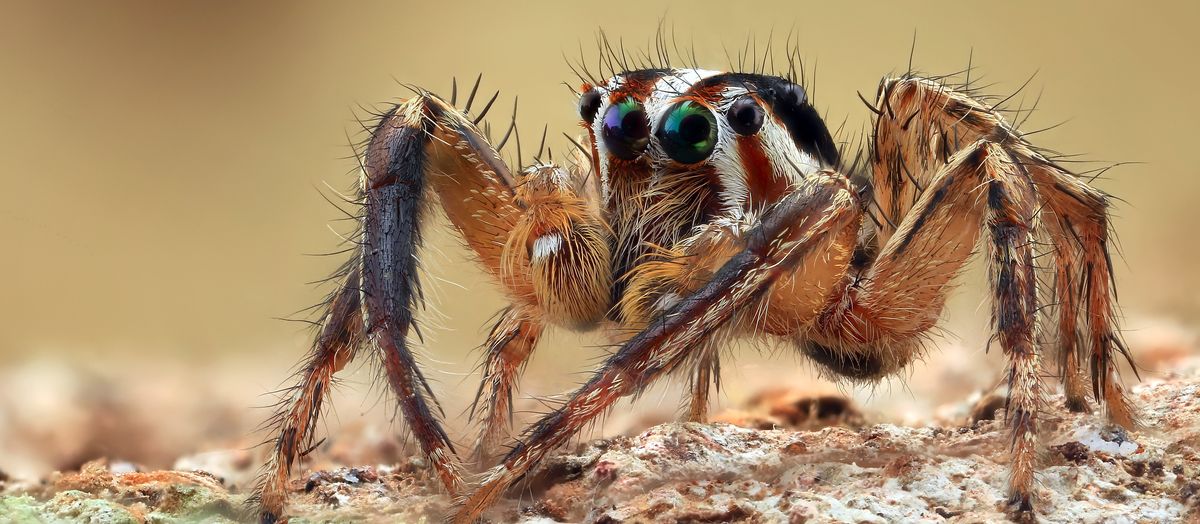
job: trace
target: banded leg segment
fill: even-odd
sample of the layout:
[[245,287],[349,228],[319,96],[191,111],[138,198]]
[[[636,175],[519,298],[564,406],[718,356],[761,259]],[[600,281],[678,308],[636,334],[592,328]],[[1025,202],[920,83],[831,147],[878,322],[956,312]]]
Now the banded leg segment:
[[1060,271],[1056,275],[1056,293],[1059,301],[1060,331],[1070,326],[1085,333],[1083,340],[1075,339],[1062,343],[1063,361],[1062,373],[1068,396],[1069,407],[1075,410],[1085,410],[1082,364],[1090,349],[1091,382],[1096,400],[1104,404],[1109,420],[1129,429],[1136,427],[1136,414],[1125,393],[1119,374],[1117,355],[1124,357],[1136,371],[1131,355],[1116,330],[1116,295],[1112,271],[1112,261],[1108,249],[1108,198],[1104,193],[1088,186],[1060,167],[1038,156],[1033,156],[1022,162],[1042,194],[1054,220],[1049,229],[1059,258]]
[[690,355],[692,350],[765,293],[769,286],[807,255],[820,240],[856,222],[859,210],[853,193],[843,177],[837,182],[803,188],[785,198],[764,216],[763,222],[745,235],[746,248],[726,262],[710,281],[696,292],[684,297],[623,346],[591,379],[571,396],[564,405],[537,422],[500,465],[493,469],[484,484],[465,500],[453,520],[462,523],[471,522],[554,449],[579,433],[583,427],[605,412],[621,397],[639,392],[663,374],[677,367]]
[[[994,178],[988,185],[988,228],[991,238],[992,262],[989,266],[993,289],[993,328],[1009,361],[1008,383],[1009,389],[1006,405],[1006,417],[1012,432],[1009,490],[1010,503],[1018,512],[1032,512],[1031,491],[1036,462],[1037,438],[1037,410],[1043,401],[1039,357],[1036,344],[1035,333],[1038,305],[1034,257],[1034,232],[1036,228],[1038,199],[1028,178],[1018,175],[1016,166],[1010,163],[1004,169],[1006,176]],[[1003,155],[999,147],[991,146],[988,156]],[[998,163],[1002,165],[1009,161],[1006,154]]]
[[1047,159],[996,111],[963,93],[932,80],[917,78],[890,78],[880,83],[877,105],[881,111],[876,121],[873,152],[874,182],[880,237],[887,240],[923,192],[928,192],[930,180],[938,167],[963,146],[984,139],[1003,148],[1021,175],[1033,181],[1040,203],[1038,207],[1048,213],[1043,227],[1055,258],[1055,289],[1061,374],[1071,410],[1086,410],[1082,365],[1084,355],[1090,353],[1092,383],[1096,401],[1106,403],[1109,420],[1129,428],[1135,424],[1134,410],[1126,398],[1118,374],[1116,354],[1132,361],[1116,330],[1116,308],[1110,257],[1108,251],[1108,196],[1086,184],[1083,180]]
[[952,280],[970,257],[981,232],[987,230],[993,291],[993,328],[1009,361],[1009,397],[1006,416],[1013,433],[1010,490],[1016,508],[1028,511],[1036,453],[1036,416],[1042,397],[1035,333],[1037,298],[1033,252],[1039,199],[1032,182],[1020,169],[1003,146],[982,139],[952,157],[941,173],[934,177],[869,268],[821,318],[812,335],[826,351],[874,371],[873,378],[892,373],[912,359],[920,349],[921,336],[935,325]]
[[259,520],[264,523],[274,523],[284,515],[291,469],[295,462],[312,444],[314,431],[325,398],[328,394],[334,375],[353,359],[364,340],[362,311],[360,305],[360,281],[358,269],[353,269],[347,275],[339,291],[332,296],[328,311],[307,361],[300,374],[301,380],[281,406],[280,410],[269,423],[277,435],[271,458],[258,480],[249,503],[258,505]]

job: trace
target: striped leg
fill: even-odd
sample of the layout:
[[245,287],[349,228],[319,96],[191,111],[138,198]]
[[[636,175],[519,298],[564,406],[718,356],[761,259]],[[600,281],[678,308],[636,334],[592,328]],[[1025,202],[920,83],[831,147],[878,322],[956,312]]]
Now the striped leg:
[[1030,509],[1030,489],[1036,454],[1036,416],[1042,397],[1035,334],[1037,302],[1033,260],[1034,233],[1037,223],[1038,197],[1031,182],[1002,146],[982,140],[953,156],[918,199],[865,273],[821,317],[812,334],[824,359],[851,363],[856,371],[867,370],[871,372],[857,378],[877,378],[895,372],[919,353],[921,336],[936,324],[954,277],[970,257],[982,231],[987,231],[993,292],[993,328],[1010,363],[1008,417],[1013,434],[1010,491],[1017,509]]
[[[329,306],[327,320],[295,398],[280,418],[274,461],[260,480],[257,501],[261,521],[273,523],[284,516],[288,470],[309,440],[333,372],[344,366],[361,343],[370,344],[379,358],[409,430],[448,491],[455,494],[463,484],[453,447],[436,414],[437,403],[409,345],[408,334],[415,329],[413,311],[421,302],[417,257],[428,192],[435,193],[455,228],[488,270],[499,277],[504,243],[522,211],[514,201],[514,183],[506,167],[469,118],[434,95],[422,93],[396,106],[381,118],[366,147],[361,180],[362,236],[344,286]],[[517,272],[504,282],[515,297],[534,295],[525,272]]]

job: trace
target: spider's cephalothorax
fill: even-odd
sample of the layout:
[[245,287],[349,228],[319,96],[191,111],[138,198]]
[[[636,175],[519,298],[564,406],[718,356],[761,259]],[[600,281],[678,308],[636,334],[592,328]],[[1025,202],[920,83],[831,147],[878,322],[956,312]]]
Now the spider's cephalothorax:
[[[710,386],[719,378],[718,345],[732,335],[770,336],[786,341],[832,374],[867,381],[894,374],[920,354],[921,342],[940,316],[952,280],[979,244],[989,257],[994,331],[1010,363],[1007,419],[1013,432],[1010,489],[1015,510],[1030,512],[1042,351],[1035,330],[1040,304],[1055,304],[1054,344],[1070,409],[1087,410],[1084,363],[1090,363],[1092,390],[1113,421],[1131,427],[1134,416],[1121,388],[1114,355],[1125,353],[1114,324],[1106,197],[1040,153],[1005,119],[961,89],[911,74],[882,80],[872,110],[876,115],[861,183],[852,183],[830,133],[800,86],[782,77],[683,69],[649,69],[619,73],[606,82],[589,82],[580,89],[579,114],[587,136],[573,163],[566,168],[538,163],[514,176],[473,120],[450,103],[424,91],[382,115],[363,152],[361,248],[342,276],[342,290],[334,294],[302,379],[278,416],[274,458],[257,491],[264,521],[275,520],[284,510],[290,467],[313,438],[314,424],[333,376],[365,345],[378,355],[408,425],[447,490],[465,496],[455,520],[471,522],[542,459],[625,396],[636,394],[668,371],[687,372],[692,386],[689,420],[704,421]],[[467,244],[512,300],[487,338],[483,380],[473,409],[484,427],[475,449],[484,460],[508,432],[516,379],[547,324],[579,328],[608,325],[622,346],[566,402],[533,425],[478,488],[466,493],[454,447],[430,407],[436,405],[407,342],[419,293],[416,252],[425,202],[435,198]],[[1039,288],[1033,257],[1040,240],[1052,256],[1049,288]]]

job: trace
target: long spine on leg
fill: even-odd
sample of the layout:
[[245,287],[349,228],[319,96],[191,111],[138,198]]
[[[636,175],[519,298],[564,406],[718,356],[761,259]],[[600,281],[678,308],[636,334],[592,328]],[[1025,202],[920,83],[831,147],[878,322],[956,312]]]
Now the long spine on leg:
[[309,359],[300,374],[301,380],[281,406],[281,410],[271,422],[275,427],[276,438],[271,459],[257,483],[250,502],[259,504],[259,520],[265,523],[273,523],[283,516],[287,497],[287,487],[292,467],[296,460],[312,443],[314,431],[324,398],[328,393],[333,375],[348,363],[362,343],[363,329],[360,302],[360,281],[358,269],[352,269],[347,275],[341,289],[333,296],[319,335],[315,339]]
[[452,444],[432,410],[438,404],[408,345],[407,336],[414,327],[413,309],[421,300],[418,277],[417,250],[420,244],[420,220],[424,205],[426,157],[425,149],[433,123],[421,104],[401,105],[395,114],[383,119],[373,135],[366,154],[364,188],[366,203],[362,265],[363,291],[368,336],[379,352],[387,377],[408,427],[448,491],[456,494],[462,484]]

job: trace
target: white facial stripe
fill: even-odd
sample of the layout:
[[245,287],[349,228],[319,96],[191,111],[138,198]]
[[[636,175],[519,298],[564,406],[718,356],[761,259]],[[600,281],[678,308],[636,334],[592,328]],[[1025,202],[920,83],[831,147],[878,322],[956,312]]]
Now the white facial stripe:
[[619,79],[610,80],[609,86],[595,88],[601,91],[601,104],[592,123],[592,132],[598,157],[597,162],[599,167],[601,187],[601,204],[607,204],[610,193],[610,183],[608,153],[607,147],[602,138],[604,116],[610,104],[608,93],[618,85]]
[[[768,159],[773,173],[784,175],[792,185],[821,170],[821,163],[817,158],[797,148],[789,132],[783,124],[771,116],[769,108],[762,127],[755,135]],[[718,167],[725,192],[725,206],[732,216],[737,216],[738,211],[756,203],[749,201],[748,175],[738,149],[731,146],[735,136],[726,119],[718,118],[722,128],[722,140],[731,142],[728,147],[719,147],[714,151],[711,162]],[[719,106],[722,111],[727,110],[730,105],[740,97],[750,92],[742,85],[731,85],[722,92],[722,102]]]
[[722,73],[718,71],[683,69],[676,69],[670,74],[666,74],[657,81],[651,98],[655,102],[665,102],[686,94],[692,86],[705,79]]

